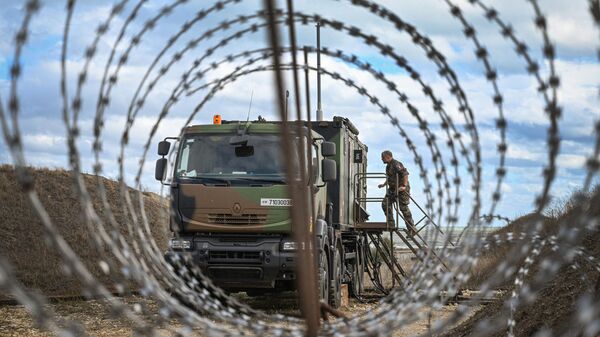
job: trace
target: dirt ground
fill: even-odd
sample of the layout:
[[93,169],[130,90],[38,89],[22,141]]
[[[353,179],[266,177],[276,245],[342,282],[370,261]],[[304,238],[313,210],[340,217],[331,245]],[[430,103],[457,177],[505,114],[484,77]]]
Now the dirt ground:
[[[53,311],[57,317],[65,321],[78,321],[90,336],[129,336],[133,334],[131,323],[124,319],[114,318],[102,303],[98,301],[67,301],[50,304],[46,306]],[[19,336],[29,337],[52,336],[49,332],[38,329],[23,306],[19,305],[0,306],[0,337]],[[242,293],[234,296],[257,309],[261,309],[268,313],[279,313],[291,315],[298,315],[296,299],[293,293],[275,297],[266,296],[251,298]],[[159,309],[155,301],[136,296],[130,296],[122,299],[135,310],[141,308],[143,312],[142,316],[147,322],[157,323],[160,319],[158,313]],[[414,336],[427,333],[430,322],[428,318],[411,324],[394,333],[394,337]],[[349,305],[341,310],[348,316],[364,313],[376,307],[378,303],[361,303],[351,298]],[[432,312],[431,322],[448,317],[457,309],[457,304],[445,306]],[[179,321],[172,320],[162,325],[158,332],[166,336],[175,336],[174,331],[183,327]],[[194,329],[191,336],[203,336],[203,331]],[[473,307],[472,312],[478,311],[479,307]]]

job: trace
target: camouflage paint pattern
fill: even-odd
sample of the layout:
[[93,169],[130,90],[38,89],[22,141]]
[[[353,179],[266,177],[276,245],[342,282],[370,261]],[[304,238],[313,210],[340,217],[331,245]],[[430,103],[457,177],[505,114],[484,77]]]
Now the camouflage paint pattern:
[[[178,181],[177,188],[171,189],[172,193],[177,193],[177,214],[185,232],[236,233],[292,233],[292,226],[289,211],[289,206],[267,206],[261,205],[261,199],[288,199],[287,185],[249,186],[212,186],[196,183],[189,183]],[[198,125],[187,127],[182,135],[221,134],[229,133],[235,136],[239,126],[246,124],[230,123],[218,125]],[[326,185],[314,190],[314,213],[308,226],[312,226],[315,219],[324,217],[327,194]],[[247,130],[247,134],[278,134],[280,130],[279,124],[259,122],[250,124]],[[322,138],[318,133],[313,132],[313,138]],[[314,185],[323,185],[319,177]],[[319,152],[318,157],[319,164],[322,157]]]
[[[333,222],[342,226],[347,226],[351,227],[355,226],[357,222],[358,212],[356,211],[355,198],[357,190],[361,189],[365,190],[362,196],[366,196],[366,180],[359,181],[355,179],[358,173],[366,173],[367,169],[367,148],[349,128],[347,124],[348,120],[342,117],[334,117],[333,122],[322,123],[313,121],[313,130],[319,133],[326,134],[325,140],[334,143],[336,147],[336,155],[330,158],[335,160],[338,171],[338,179],[330,189],[329,194],[329,198],[334,204],[334,209]],[[363,162],[359,164],[353,162],[353,150],[363,150]],[[361,200],[361,206],[366,210],[366,202]],[[335,125],[333,133],[331,130],[331,124]]]

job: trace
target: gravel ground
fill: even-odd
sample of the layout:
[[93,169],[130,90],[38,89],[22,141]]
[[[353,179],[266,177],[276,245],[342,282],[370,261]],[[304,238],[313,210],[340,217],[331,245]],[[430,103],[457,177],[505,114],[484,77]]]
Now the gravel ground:
[[[66,301],[49,304],[47,307],[64,323],[68,321],[78,321],[90,336],[129,336],[133,334],[131,323],[127,319],[113,317],[110,312],[100,301]],[[0,306],[0,336],[22,336],[27,337],[52,336],[51,333],[36,328],[32,320],[23,306],[18,305],[14,306]],[[235,296],[255,308],[271,313],[275,312],[291,315],[298,315],[297,304],[293,293],[282,296],[266,296],[255,298],[251,298],[242,293]],[[428,332],[430,322],[448,317],[457,309],[457,305],[448,305],[439,309],[431,311],[431,320],[425,319],[413,323],[394,333],[393,337],[400,337],[418,335]],[[136,296],[130,296],[122,299],[134,309],[141,309],[141,316],[147,321],[156,324],[161,321],[155,301]],[[349,316],[364,313],[376,307],[378,303],[361,303],[351,298],[348,307],[341,308],[343,312]],[[174,319],[162,323],[158,331],[167,336],[174,336],[176,331],[184,327],[179,321]],[[202,331],[193,329],[192,336],[203,336]],[[476,311],[479,307],[473,307],[472,312]]]

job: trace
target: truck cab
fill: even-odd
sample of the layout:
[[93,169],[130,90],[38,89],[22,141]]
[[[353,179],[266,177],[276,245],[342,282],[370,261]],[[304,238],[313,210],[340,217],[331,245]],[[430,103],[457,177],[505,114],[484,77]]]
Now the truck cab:
[[[315,229],[322,300],[339,307],[339,289],[344,277],[347,238],[342,240],[344,232],[351,231],[351,224],[334,224],[335,217],[340,218],[340,185],[349,193],[351,179],[340,164],[340,150],[346,153],[345,145],[328,139],[318,132],[319,125],[302,122],[300,128],[293,126],[289,129],[297,130],[290,136],[297,151],[286,155],[293,157],[297,176],[288,177],[285,173],[284,156],[280,148],[281,126],[279,122],[220,121],[217,124],[187,126],[179,137],[160,141],[158,152],[162,157],[156,163],[155,178],[164,183],[166,174],[172,176],[167,183],[170,190],[171,207],[170,228],[173,233],[166,259],[181,254],[189,254],[194,264],[217,285],[229,291],[245,291],[249,294],[294,289],[297,245],[292,239],[293,228],[289,210],[293,205],[287,192],[288,182],[305,174],[312,205],[310,220]],[[175,159],[169,171],[165,156],[169,154],[171,146],[170,140],[175,144]],[[339,183],[338,176],[340,172],[347,181]],[[358,254],[351,255],[352,259],[358,259]]]

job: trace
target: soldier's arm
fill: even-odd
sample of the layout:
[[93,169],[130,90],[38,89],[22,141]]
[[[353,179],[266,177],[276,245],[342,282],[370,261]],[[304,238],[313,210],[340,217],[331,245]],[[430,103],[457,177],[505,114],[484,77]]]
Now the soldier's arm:
[[403,177],[402,180],[399,185],[399,188],[406,188],[408,185],[408,176],[409,174],[407,170],[403,165],[402,163],[398,162],[397,166],[396,164],[395,166],[396,174],[401,176]]
[[401,186],[405,188],[408,186],[408,173],[406,173],[403,178],[403,182],[402,182]]

